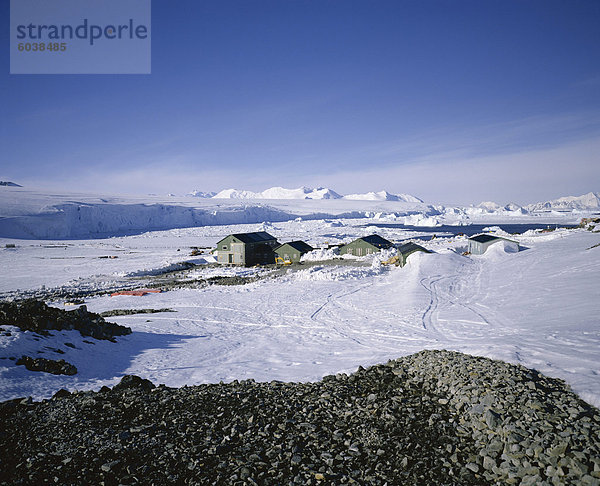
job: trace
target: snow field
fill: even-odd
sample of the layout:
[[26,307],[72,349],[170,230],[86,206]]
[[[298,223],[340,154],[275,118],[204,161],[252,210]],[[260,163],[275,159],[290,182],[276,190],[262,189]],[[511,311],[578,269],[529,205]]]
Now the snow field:
[[[467,241],[463,238],[441,238],[423,243],[436,254],[413,253],[404,268],[380,266],[376,260],[359,262],[363,266],[322,264],[241,286],[211,286],[200,289],[185,289],[144,296],[94,297],[86,302],[90,311],[144,308],[171,308],[178,312],[114,317],[107,319],[132,328],[135,332],[112,343],[87,344],[75,333],[58,333],[54,338],[37,341],[30,333],[14,333],[11,337],[0,336],[0,357],[32,353],[44,346],[60,348],[65,355],[44,348],[41,356],[54,359],[63,358],[79,367],[79,374],[69,378],[29,372],[7,360],[0,360],[0,399],[29,395],[39,398],[49,396],[59,388],[86,389],[115,384],[123,374],[133,374],[172,386],[244,379],[294,381],[317,380],[329,373],[346,372],[425,349],[449,349],[519,363],[567,381],[586,401],[600,406],[600,293],[598,283],[600,247],[589,248],[600,242],[599,235],[581,230],[514,236],[526,249],[512,254],[499,244],[482,256],[461,256]],[[251,228],[237,226],[229,228],[194,228],[119,239],[129,247],[129,257],[101,263],[120,263],[128,273],[171,264],[177,256],[176,243],[196,241],[197,246],[218,240],[221,232],[246,231]],[[330,237],[327,222],[298,221],[271,225],[271,231],[280,238],[305,233],[319,240]],[[191,273],[198,278],[220,274],[252,276],[254,269],[197,267]],[[87,274],[100,276],[98,258],[90,258]],[[344,232],[356,235],[366,229],[347,220]],[[41,259],[40,281],[49,278],[48,262]],[[56,281],[84,272],[83,268],[72,268]],[[55,248],[32,247],[28,250],[51,255]],[[75,349],[63,345],[64,340],[75,344]],[[93,247],[108,240],[87,242]],[[146,252],[139,261],[135,251]],[[393,237],[392,230],[382,236]]]

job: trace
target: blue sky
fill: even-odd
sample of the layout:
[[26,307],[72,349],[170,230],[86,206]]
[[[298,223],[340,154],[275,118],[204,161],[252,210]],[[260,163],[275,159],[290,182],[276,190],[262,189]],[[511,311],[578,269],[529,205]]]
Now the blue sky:
[[232,187],[259,191],[269,187],[327,186],[342,193],[382,190],[414,194],[431,202],[477,203],[482,200],[524,203],[600,190],[600,1],[528,1],[326,1],[254,1],[152,0],[152,75],[9,75],[9,0],[0,0],[0,40],[6,47],[0,50],[0,178],[29,186],[115,193],[186,193],[192,190],[219,190]]

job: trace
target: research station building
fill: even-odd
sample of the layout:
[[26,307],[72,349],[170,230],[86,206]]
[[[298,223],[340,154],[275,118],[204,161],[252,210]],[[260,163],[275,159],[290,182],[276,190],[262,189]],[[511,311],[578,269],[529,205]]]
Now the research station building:
[[407,242],[399,246],[397,249],[398,264],[401,268],[406,264],[408,256],[416,252],[432,253],[431,251],[415,243],[411,242]]
[[378,252],[384,249],[392,248],[393,243],[385,239],[378,235],[374,234],[359,238],[341,247],[340,252],[341,255],[346,254],[357,256],[364,256]]
[[291,242],[285,243],[275,248],[275,252],[277,257],[281,258],[281,263],[298,263],[303,255],[313,250],[313,248],[309,245],[303,241],[293,241]]
[[247,233],[233,234],[229,235],[218,242],[216,251],[218,263],[251,266],[259,264],[275,264],[275,254],[274,250],[279,244],[275,237],[266,232],[253,232]]
[[508,242],[514,245],[514,249],[519,252],[519,244],[515,241],[511,240],[494,235],[488,234],[481,234],[469,238],[468,243],[468,252],[474,255],[480,255],[484,254],[487,249],[492,245],[501,242]]

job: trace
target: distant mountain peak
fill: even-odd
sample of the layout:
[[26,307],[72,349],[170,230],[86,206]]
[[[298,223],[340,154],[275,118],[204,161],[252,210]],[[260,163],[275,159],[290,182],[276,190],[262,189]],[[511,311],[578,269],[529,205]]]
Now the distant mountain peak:
[[370,192],[362,194],[351,194],[344,196],[344,199],[353,200],[360,200],[383,201],[397,201],[417,203],[421,203],[424,201],[417,197],[407,194],[392,194],[384,190],[377,192]]
[[22,186],[13,182],[7,181],[0,181],[0,186],[20,187],[22,187]]
[[415,203],[424,203],[420,198],[407,194],[392,194],[384,190],[377,192],[371,192],[363,194],[352,194],[344,196],[341,195],[331,189],[324,187],[319,187],[313,188],[304,186],[294,189],[289,189],[277,186],[278,187],[272,187],[261,192],[256,192],[244,190],[230,189],[223,190],[213,196],[214,198],[237,199],[334,199],[360,200],[381,201],[395,201]]
[[194,190],[187,194],[194,197],[205,198],[211,198],[215,196],[217,192],[206,192]]
[[221,191],[213,196],[215,198],[238,199],[338,199],[343,197],[330,189],[321,187],[313,188],[303,186],[296,189],[289,189],[281,187],[272,187],[261,192],[255,192],[243,190],[229,189]]
[[570,196],[562,197],[552,200],[528,205],[526,208],[531,211],[544,211],[555,210],[559,211],[580,210],[595,210],[600,208],[600,193],[596,192],[590,192],[580,196]]

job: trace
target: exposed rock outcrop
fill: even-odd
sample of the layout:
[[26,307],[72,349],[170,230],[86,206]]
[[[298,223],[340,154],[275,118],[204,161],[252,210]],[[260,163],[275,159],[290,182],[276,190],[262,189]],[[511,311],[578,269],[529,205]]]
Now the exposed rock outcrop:
[[50,373],[56,375],[75,375],[77,372],[77,368],[63,359],[59,360],[53,360],[42,358],[34,358],[27,356],[23,356],[16,361],[16,365],[24,365],[29,371],[40,371]]
[[106,340],[114,340],[115,336],[119,336],[131,334],[130,328],[106,321],[100,315],[87,311],[85,304],[73,311],[67,311],[47,306],[44,302],[33,299],[28,299],[21,301],[0,303],[0,325],[12,325],[24,330],[32,331],[42,335],[46,334],[51,330],[78,330],[81,335]]

